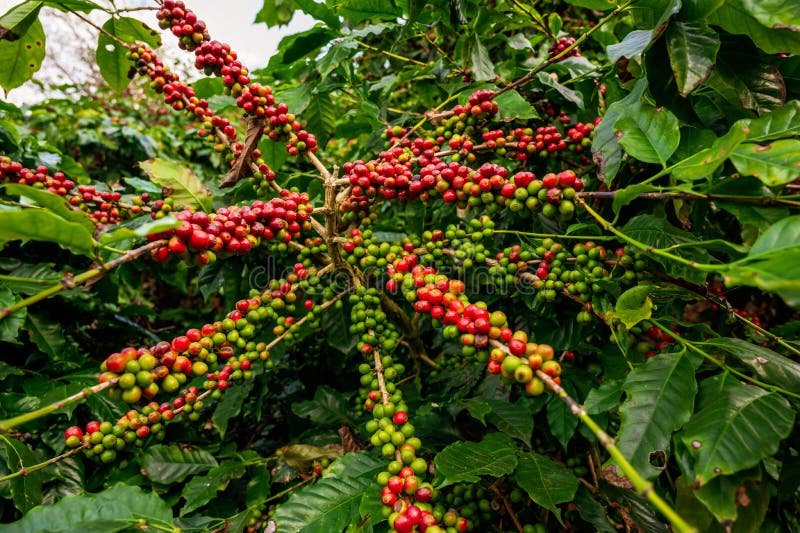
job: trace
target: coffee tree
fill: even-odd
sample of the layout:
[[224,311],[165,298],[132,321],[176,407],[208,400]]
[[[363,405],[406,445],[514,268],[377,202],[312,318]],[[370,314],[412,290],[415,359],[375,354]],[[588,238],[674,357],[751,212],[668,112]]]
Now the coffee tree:
[[[800,270],[800,81],[800,18],[792,1],[602,0],[376,2],[372,0],[268,0],[255,19],[274,27],[300,9],[320,22],[283,40],[266,68],[252,71],[187,2],[164,0],[134,8],[105,7],[88,0],[37,0],[20,3],[0,18],[0,83],[7,92],[29,81],[43,61],[46,38],[38,14],[55,8],[98,30],[96,63],[110,88],[90,98],[54,99],[20,109],[3,101],[0,122],[0,307],[0,410],[2,531],[385,531],[430,533],[476,531],[784,531],[798,529],[799,460],[794,416],[800,397]],[[188,83],[162,57],[166,46],[192,55],[201,79]]]

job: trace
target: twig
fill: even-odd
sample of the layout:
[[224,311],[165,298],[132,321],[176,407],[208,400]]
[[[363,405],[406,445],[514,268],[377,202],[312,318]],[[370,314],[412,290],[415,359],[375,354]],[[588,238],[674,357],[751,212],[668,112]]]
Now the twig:
[[509,501],[505,495],[499,490],[495,484],[490,486],[490,488],[501,500],[506,511],[510,517],[513,522],[519,533],[524,533],[524,529],[521,523],[518,518],[514,512],[512,507]]
[[0,483],[6,482],[18,477],[24,477],[34,472],[45,468],[72,456],[91,446],[91,444],[87,442],[60,455],[49,459],[47,461],[26,467],[24,465],[17,471],[2,477],[0,477]]
[[[636,195],[635,199],[654,200],[675,200],[700,201],[714,201],[751,204],[767,206],[782,206],[796,209],[800,208],[800,202],[788,200],[779,197],[761,196],[757,197],[721,195],[683,192],[647,192]],[[577,193],[578,198],[612,199],[623,189],[612,191],[588,191]]]
[[78,402],[113,386],[117,383],[118,377],[117,378],[86,388],[75,394],[46,406],[35,410],[6,420],[0,421],[0,433],[6,433],[11,429],[61,409],[71,404]]
[[101,277],[109,271],[125,263],[137,258],[151,250],[167,244],[167,240],[157,240],[141,247],[130,251],[125,255],[102,265],[73,277],[71,276],[66,276],[50,287],[10,306],[0,310],[0,321],[17,311],[66,290],[71,289]]

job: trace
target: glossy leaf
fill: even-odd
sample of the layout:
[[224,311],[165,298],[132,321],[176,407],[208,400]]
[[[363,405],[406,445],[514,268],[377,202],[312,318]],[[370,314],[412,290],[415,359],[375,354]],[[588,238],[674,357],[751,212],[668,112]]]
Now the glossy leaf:
[[783,139],[764,145],[752,143],[742,143],[733,150],[730,157],[733,164],[741,174],[754,176],[769,186],[779,186],[791,182],[800,177],[800,141],[793,139]]
[[593,160],[599,165],[598,176],[601,180],[611,183],[619,170],[623,154],[622,149],[616,138],[614,125],[616,121],[627,107],[633,105],[641,99],[647,88],[647,80],[639,80],[634,86],[629,94],[623,98],[611,104],[606,111],[603,120],[595,129],[592,147]]
[[[20,511],[25,513],[42,502],[42,485],[45,479],[41,471],[35,471],[27,475],[14,478],[10,481],[11,493],[13,498],[14,506]],[[0,435],[0,440],[4,445],[7,466],[10,472],[15,472],[26,466],[32,466],[39,462],[25,444],[14,438]]]
[[[132,79],[132,70],[135,64],[127,57],[129,49],[101,32],[98,37],[98,43],[95,56],[101,74],[112,89],[119,92],[126,88]],[[143,42],[156,49],[160,44],[160,34],[149,28],[142,21],[128,17],[112,18],[104,23],[103,28],[107,33],[127,43],[132,44]]]
[[65,497],[55,504],[36,507],[16,522],[3,526],[3,533],[68,533],[77,531],[109,533],[126,530],[144,521],[162,527],[172,524],[172,512],[168,505],[154,493],[143,492],[139,487],[119,484],[99,493],[78,495]]
[[714,11],[727,1],[725,0],[683,0],[682,7],[680,14],[680,19],[691,21],[696,21],[704,18]]
[[725,274],[726,283],[733,285],[744,285],[755,286],[767,291],[777,292],[792,307],[800,307],[800,244],[797,238],[800,233],[800,214],[779,220],[759,237],[753,245],[747,257],[731,264]]
[[217,492],[225,489],[231,480],[239,478],[244,474],[245,468],[239,461],[225,461],[204,475],[193,477],[189,482],[184,485],[181,495],[186,501],[185,505],[181,509],[181,515],[186,515],[206,504],[216,497]]
[[737,124],[748,128],[747,140],[760,143],[766,141],[783,138],[795,137],[800,135],[800,101],[796,100],[790,100],[784,105],[772,111],[761,116],[757,119],[747,119],[736,122]]
[[331,425],[339,425],[349,417],[349,410],[347,402],[344,396],[339,392],[327,386],[320,386],[315,391],[313,400],[294,403],[291,408],[293,413],[302,418],[309,418],[314,424]]
[[564,98],[578,106],[578,108],[583,108],[584,104],[582,95],[578,92],[558,82],[555,78],[544,72],[540,72],[537,77],[537,78],[542,85],[553,88],[557,92]]
[[0,17],[0,40],[12,41],[17,40],[25,34],[30,27],[38,18],[39,13],[43,4],[42,0],[34,0],[20,3],[14,6]]
[[639,473],[649,479],[659,475],[663,469],[652,466],[654,461],[664,464],[669,455],[671,435],[688,421],[692,415],[697,387],[693,366],[687,357],[679,353],[661,353],[649,359],[645,364],[634,369],[628,376],[623,387],[627,397],[620,407],[621,425],[616,437],[617,447]]
[[380,0],[343,0],[338,6],[339,13],[346,19],[354,23],[358,23],[367,20],[392,20],[402,15],[400,11],[394,7],[393,3]]
[[608,46],[607,51],[608,58],[611,63],[616,63],[620,58],[634,59],[640,56],[649,45],[653,38],[653,30],[634,30],[629,33],[625,37],[620,43]]
[[626,329],[630,329],[641,321],[651,318],[652,313],[653,303],[649,295],[649,293],[652,287],[648,285],[639,285],[625,291],[617,300],[614,311],[610,317],[620,320],[625,325]]
[[314,0],[294,0],[294,2],[298,8],[318,20],[325,22],[330,28],[337,29],[341,28],[341,23],[338,17],[331,8],[330,8],[324,3],[318,2]]
[[202,184],[197,176],[188,168],[177,163],[163,159],[157,158],[139,163],[140,167],[147,173],[153,183],[172,191],[171,195],[174,199],[176,206],[182,205],[201,208],[207,212],[211,210],[212,204],[211,194]]
[[12,41],[8,40],[0,40],[0,86],[7,92],[18,87],[31,79],[41,66],[45,55],[45,34],[41,23],[37,18],[30,25],[25,33],[18,39]]
[[90,256],[94,255],[94,241],[91,231],[87,229],[85,225],[63,219],[50,211],[42,209],[16,209],[12,210],[0,210],[0,242],[6,242],[15,240],[52,242],[76,254]]
[[783,53],[800,54],[800,32],[789,29],[772,29],[762,24],[751,14],[749,10],[755,2],[748,0],[727,0],[724,4],[710,14],[707,21],[709,24],[719,26],[729,33],[744,35],[748,36],[758,47],[770,54]]
[[[666,248],[679,244],[685,245],[697,241],[696,237],[671,225],[667,220],[653,215],[643,214],[632,218],[622,229],[624,233],[637,240],[654,248]],[[707,275],[690,267],[652,254],[650,257],[664,266],[666,273],[674,277],[687,279],[697,283],[703,283]],[[673,254],[702,263],[710,262],[710,256],[704,247],[685,247],[671,251]]]
[[212,422],[223,437],[227,434],[229,420],[239,415],[245,402],[253,388],[253,380],[247,380],[234,387],[225,394],[217,406],[212,416]]
[[599,387],[590,390],[584,402],[584,407],[588,413],[593,414],[604,413],[616,408],[620,401],[622,394],[622,389],[624,382],[617,380],[610,380],[606,379]]
[[278,507],[275,516],[279,531],[293,531],[299,533],[325,533],[333,531],[342,531],[348,524],[361,522],[358,510],[364,493],[370,492],[379,493],[379,488],[375,480],[376,474],[385,468],[385,462],[365,452],[355,452],[346,455],[332,464],[329,472],[314,484],[293,493],[285,503]]
[[191,448],[182,448],[176,445],[162,445],[158,444],[147,448],[140,459],[142,466],[147,471],[147,477],[157,483],[169,484],[181,481],[191,475],[201,473],[218,466],[216,459],[207,451]]
[[735,148],[747,138],[748,127],[740,121],[733,125],[728,133],[714,141],[711,147],[700,151],[693,155],[677,163],[671,167],[671,174],[680,181],[690,181],[707,177],[712,174],[728,159]]
[[665,108],[658,108],[646,103],[640,102],[624,109],[614,124],[614,128],[618,141],[629,155],[641,161],[660,164],[666,167],[666,162],[679,145],[680,139],[680,134],[678,121],[674,114]]
[[[546,416],[551,433],[557,439],[564,449],[566,449],[576,430],[580,422],[578,418],[572,414],[568,405],[559,398],[554,396],[550,400],[547,406]],[[575,389],[570,383],[566,382],[561,385],[572,397],[575,397]]]
[[774,29],[788,29],[796,32],[800,32],[800,11],[796,2],[792,0],[741,0],[739,5],[751,16],[764,26]]
[[491,433],[479,442],[457,442],[450,445],[437,454],[434,460],[439,478],[439,487],[461,482],[479,482],[482,475],[494,478],[511,473],[516,467],[518,462],[515,447],[510,437],[503,433]]
[[83,211],[72,209],[63,197],[48,191],[24,185],[11,183],[3,184],[3,188],[7,194],[14,196],[19,196],[35,201],[38,206],[46,208],[52,213],[66,220],[83,226],[87,231],[92,232],[96,229],[95,225]]
[[477,81],[489,81],[494,79],[496,75],[493,63],[486,48],[477,37],[472,41],[471,58],[472,73]]
[[679,436],[682,442],[694,459],[694,469],[697,483],[704,484],[719,475],[731,474],[752,467],[764,458],[774,454],[780,443],[790,432],[794,424],[795,413],[786,400],[776,393],[770,393],[756,386],[740,385],[723,391],[690,419]]
[[533,420],[533,413],[526,403],[522,400],[513,403],[501,400],[486,400],[491,410],[487,415],[488,420],[493,424],[501,431],[515,438],[519,439],[526,444],[530,443],[534,425]]
[[180,222],[173,216],[167,216],[154,220],[148,220],[134,228],[124,226],[118,227],[109,233],[105,233],[100,236],[100,242],[104,244],[109,244],[130,239],[144,238],[149,234],[160,233],[180,226]]
[[714,66],[720,45],[719,35],[707,26],[699,23],[688,23],[676,21],[670,24],[666,32],[667,47],[674,76],[680,93],[684,96],[690,93],[708,78]]
[[536,504],[537,504],[558,514],[557,504],[571,501],[575,495],[578,487],[578,479],[568,470],[548,457],[531,452],[520,455],[518,465],[513,475],[514,479]]
[[[0,320],[0,341],[8,342],[18,344],[17,339],[19,335],[19,331],[25,321],[27,313],[27,308],[23,308]],[[0,282],[0,308],[6,308],[16,303],[21,299],[13,294],[11,290],[7,288],[3,282]]]

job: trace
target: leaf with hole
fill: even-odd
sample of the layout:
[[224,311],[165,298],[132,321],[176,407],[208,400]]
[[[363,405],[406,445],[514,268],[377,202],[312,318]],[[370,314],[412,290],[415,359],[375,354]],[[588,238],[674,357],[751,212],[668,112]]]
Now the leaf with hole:
[[692,415],[697,387],[693,366],[687,357],[679,353],[661,353],[652,357],[643,365],[635,368],[628,376],[623,387],[627,397],[620,407],[621,424],[616,439],[617,446],[623,455],[640,474],[649,479],[657,477],[663,470],[669,456],[671,435],[688,421]]
[[764,458],[774,454],[783,439],[787,437],[794,425],[795,413],[788,402],[777,393],[770,393],[756,386],[739,385],[723,391],[700,411],[694,414],[678,436],[695,461],[693,467],[697,482],[702,485],[720,475],[731,474],[755,466]]

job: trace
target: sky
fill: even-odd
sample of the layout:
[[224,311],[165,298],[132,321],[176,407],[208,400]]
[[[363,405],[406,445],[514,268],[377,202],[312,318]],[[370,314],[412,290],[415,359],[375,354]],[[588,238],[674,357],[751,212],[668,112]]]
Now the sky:
[[[213,39],[229,43],[237,52],[242,63],[253,69],[266,66],[270,58],[275,52],[280,39],[285,36],[306,30],[314,25],[314,20],[303,13],[297,11],[289,25],[279,28],[268,28],[264,23],[254,24],[253,20],[263,5],[262,0],[184,0],[191,9],[197,13],[199,18],[205,21]],[[61,49],[55,50],[51,46],[40,72],[50,78],[62,78],[53,62],[70,63],[62,60],[68,52]],[[42,98],[42,92],[32,86],[23,86],[11,91],[6,99],[16,104],[27,103]],[[55,20],[51,15],[52,8],[44,8],[40,15],[47,34],[59,30],[58,25],[64,23]],[[154,1],[140,0],[116,0],[117,7],[129,7],[155,5]],[[153,27],[158,28],[154,12],[143,11],[128,14],[144,20]],[[15,5],[25,0],[0,0],[0,16]],[[96,31],[85,32],[84,42],[93,49],[96,45]],[[176,40],[169,32],[164,32],[164,45],[178,50]],[[80,82],[80,76],[89,76],[89,71],[82,72],[79,68],[71,68],[70,73],[74,80]],[[101,25],[108,16],[98,12],[93,18]],[[75,18],[75,25],[84,25],[81,21]],[[103,0],[94,0],[99,4]]]

